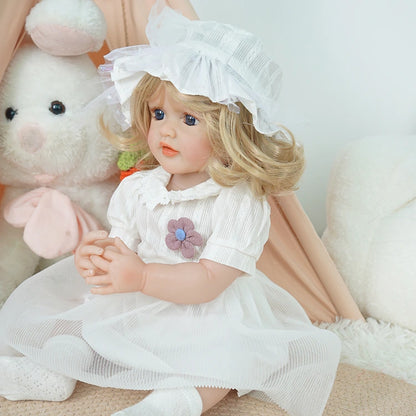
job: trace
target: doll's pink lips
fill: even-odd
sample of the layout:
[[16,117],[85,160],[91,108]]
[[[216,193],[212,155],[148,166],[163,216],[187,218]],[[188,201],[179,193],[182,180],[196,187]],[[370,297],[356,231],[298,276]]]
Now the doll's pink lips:
[[172,157],[178,154],[179,152],[167,144],[163,142],[161,142],[160,145],[161,146],[163,155],[167,156],[168,157]]

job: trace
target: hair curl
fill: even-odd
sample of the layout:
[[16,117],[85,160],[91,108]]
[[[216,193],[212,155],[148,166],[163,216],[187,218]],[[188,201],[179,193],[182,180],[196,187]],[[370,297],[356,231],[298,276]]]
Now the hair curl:
[[139,83],[133,93],[131,101],[132,126],[127,138],[116,135],[103,125],[106,136],[118,149],[125,151],[141,151],[144,155],[139,161],[141,169],[151,169],[158,166],[158,162],[150,152],[147,143],[147,136],[151,120],[151,116],[148,106],[148,100],[162,88],[167,88],[173,98],[183,103],[191,110],[196,112],[206,124],[207,130],[207,135],[212,147],[212,154],[208,164],[208,173],[217,183],[223,186],[232,186],[242,182],[248,182],[255,196],[261,196],[294,190],[303,172],[304,166],[303,148],[296,142],[291,132],[283,127],[275,136],[271,137],[258,132],[252,122],[252,115],[244,106],[239,103],[240,112],[236,113],[229,110],[226,105],[214,103],[207,98],[202,96],[180,94],[171,83],[146,74]]

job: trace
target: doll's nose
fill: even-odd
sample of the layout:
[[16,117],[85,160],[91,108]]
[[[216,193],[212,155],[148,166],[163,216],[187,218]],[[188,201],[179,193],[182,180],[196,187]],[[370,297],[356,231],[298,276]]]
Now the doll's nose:
[[168,121],[166,121],[161,127],[160,132],[163,138],[164,137],[168,137],[175,138],[176,136],[176,130],[173,123]]
[[30,153],[34,153],[38,151],[42,146],[45,141],[45,136],[42,129],[39,124],[35,123],[27,123],[20,129],[18,133],[18,137],[21,147],[26,151]]

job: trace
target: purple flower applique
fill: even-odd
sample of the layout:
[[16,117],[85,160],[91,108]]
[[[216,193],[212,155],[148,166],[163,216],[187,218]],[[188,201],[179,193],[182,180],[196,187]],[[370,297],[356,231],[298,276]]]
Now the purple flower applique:
[[183,217],[176,220],[171,219],[168,223],[168,228],[169,234],[166,236],[165,241],[168,248],[172,250],[176,250],[180,249],[182,254],[186,258],[192,258],[195,253],[195,246],[202,246],[203,240],[200,234],[194,230],[194,224],[189,218]]

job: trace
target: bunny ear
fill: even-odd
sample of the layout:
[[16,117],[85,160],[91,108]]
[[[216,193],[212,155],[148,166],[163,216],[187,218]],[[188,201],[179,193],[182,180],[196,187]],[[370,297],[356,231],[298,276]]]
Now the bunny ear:
[[98,51],[101,47],[105,39],[107,29],[105,19],[103,14],[93,0],[41,0],[37,5],[32,8],[26,19],[26,29],[35,44],[42,50],[52,55],[63,56],[70,56],[81,55],[89,52]]

